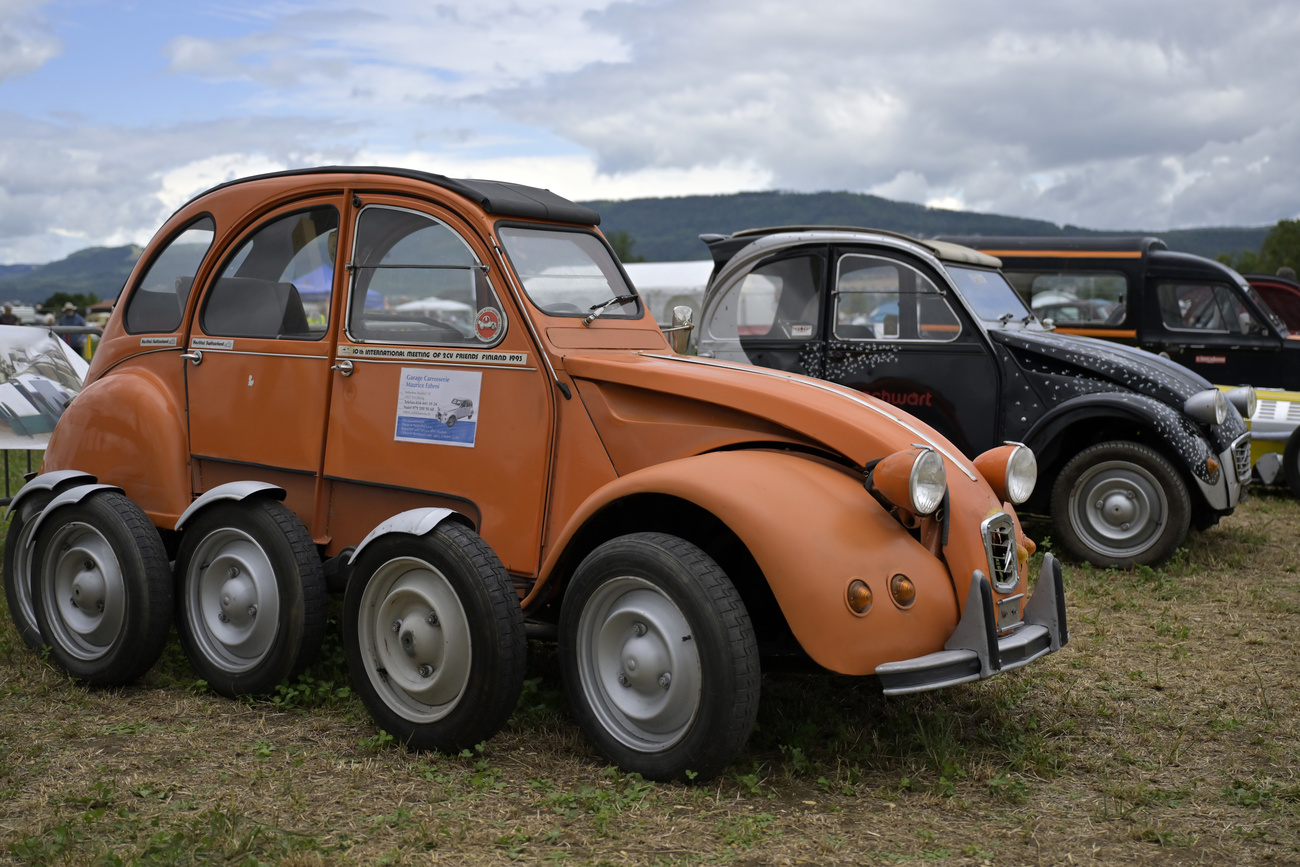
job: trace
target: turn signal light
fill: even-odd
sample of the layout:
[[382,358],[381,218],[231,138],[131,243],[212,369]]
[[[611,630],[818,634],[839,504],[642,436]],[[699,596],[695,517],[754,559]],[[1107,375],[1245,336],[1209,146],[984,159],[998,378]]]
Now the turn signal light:
[[863,614],[871,607],[873,600],[873,595],[869,586],[860,579],[855,579],[848,585],[847,596],[847,601],[850,608],[855,614]]
[[911,579],[901,574],[896,574],[890,580],[890,590],[894,600],[900,607],[908,607],[914,602],[916,595],[916,588]]
[[1206,466],[1207,472],[1211,475],[1213,475],[1219,471],[1219,462],[1213,457],[1208,457],[1206,460]]

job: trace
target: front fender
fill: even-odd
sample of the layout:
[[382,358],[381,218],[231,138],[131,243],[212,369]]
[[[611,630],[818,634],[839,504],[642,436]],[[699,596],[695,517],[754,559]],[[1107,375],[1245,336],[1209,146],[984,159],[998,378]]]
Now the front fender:
[[[539,598],[563,552],[583,526],[605,508],[628,497],[648,493],[668,495],[694,503],[720,519],[748,549],[764,575],[795,637],[814,662],[832,671],[858,675],[871,674],[880,663],[940,651],[958,621],[958,607],[953,584],[945,565],[915,540],[864,489],[860,476],[830,463],[787,452],[758,450],[709,453],[656,465],[626,475],[595,492],[574,514],[544,566],[541,579],[524,602],[525,610]],[[891,576],[901,573],[913,579],[918,597],[906,610],[893,605],[888,589]],[[854,614],[847,604],[847,588],[856,577],[866,581],[875,600],[865,615]]]
[[1152,432],[1171,450],[1194,476],[1207,484],[1212,483],[1205,463],[1212,454],[1210,444],[1194,424],[1179,410],[1151,397],[1134,393],[1108,392],[1083,395],[1063,402],[1041,418],[1026,435],[1025,442],[1037,453],[1041,453],[1068,428],[1081,424],[1111,422],[1118,416]]

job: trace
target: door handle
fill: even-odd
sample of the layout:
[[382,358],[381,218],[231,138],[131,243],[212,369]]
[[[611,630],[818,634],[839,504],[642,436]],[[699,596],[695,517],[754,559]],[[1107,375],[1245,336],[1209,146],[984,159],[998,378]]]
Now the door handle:
[[344,358],[332,366],[331,369],[338,371],[345,377],[347,377],[351,375],[353,371],[353,361]]
[[194,350],[190,352],[182,353],[181,357],[189,360],[196,366],[201,363],[203,356],[201,350]]

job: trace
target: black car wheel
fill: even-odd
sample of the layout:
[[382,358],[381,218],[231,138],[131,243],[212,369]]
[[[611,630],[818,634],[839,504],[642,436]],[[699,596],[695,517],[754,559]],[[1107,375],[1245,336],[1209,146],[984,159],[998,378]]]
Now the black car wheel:
[[410,748],[456,753],[491,737],[504,725],[522,693],[527,641],[518,597],[500,559],[474,531],[455,523],[445,522],[424,536],[397,534],[380,537],[363,548],[351,572],[344,600],[343,640],[352,684],[380,727]]
[[58,508],[46,516],[36,532],[32,590],[35,616],[42,635],[50,647],[50,657],[72,676],[93,686],[108,687],[131,683],[150,669],[162,652],[171,625],[172,585],[166,554],[157,531],[137,505],[117,491],[100,491]]
[[53,491],[34,491],[22,499],[21,504],[11,515],[9,528],[6,537],[3,564],[3,576],[6,598],[12,620],[21,638],[29,648],[38,651],[44,646],[35,614],[32,592],[32,552],[30,547],[33,523],[53,497]]
[[275,500],[257,498],[236,502],[220,502],[201,512],[185,530],[176,564],[177,592],[176,620],[181,642],[196,672],[219,694],[230,696],[264,694],[314,662],[322,642],[327,611],[326,587],[322,566],[309,532],[289,507]]
[[1111,441],[1094,445],[1082,451],[1065,465],[1054,484],[1051,499],[1052,516],[1059,541],[1073,557],[1104,567],[1115,566],[1156,565],[1168,558],[1183,541],[1190,527],[1191,505],[1186,484],[1168,459],[1149,447],[1127,441]]
[[616,538],[595,549],[579,566],[563,600],[560,627],[560,653],[564,685],[578,722],[600,753],[624,769],[654,780],[684,779],[708,780],[728,765],[745,745],[756,719],[760,689],[760,663],[752,624],[738,592],[717,564],[696,546],[672,535],[645,533]]

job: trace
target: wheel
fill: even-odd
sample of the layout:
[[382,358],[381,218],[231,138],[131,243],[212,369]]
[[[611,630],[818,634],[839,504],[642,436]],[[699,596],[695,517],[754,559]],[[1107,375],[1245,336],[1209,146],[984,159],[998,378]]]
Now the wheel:
[[276,500],[257,498],[236,502],[218,502],[199,514],[185,529],[176,563],[176,621],[181,643],[197,674],[218,693],[230,697],[268,693],[277,685],[314,662],[324,637],[327,603],[324,572],[309,532],[287,506]]
[[106,687],[128,684],[143,675],[161,655],[171,626],[172,586],[167,559],[159,534],[139,507],[119,492],[105,491],[93,493],[81,501],[61,506],[45,518],[36,533],[33,561],[32,603],[40,633],[49,645],[51,658],[72,676],[93,686]]
[[455,753],[489,739],[504,725],[522,693],[527,641],[518,597],[500,560],[475,532],[457,523],[446,521],[424,536],[397,534],[380,537],[362,549],[344,595],[343,640],[352,684],[381,729],[412,748]]
[[10,615],[20,636],[28,647],[39,652],[45,645],[36,620],[32,593],[31,552],[28,548],[32,524],[53,497],[52,491],[38,491],[26,496],[19,507],[12,513],[6,538],[3,564],[4,586]]
[[1286,483],[1294,496],[1300,497],[1300,429],[1296,430],[1289,438],[1284,451],[1283,462],[1283,469]]
[[1149,447],[1126,441],[1108,441],[1089,447],[1070,460],[1061,471],[1052,490],[1051,509],[1058,539],[1073,556],[1102,567],[1115,566],[1156,565],[1166,560],[1183,541],[1190,527],[1191,505],[1186,484],[1169,460]]
[[563,599],[559,634],[562,677],[571,706],[586,735],[604,756],[624,769],[652,780],[691,779],[703,782],[729,765],[745,744],[757,717],[760,689],[760,669],[757,645],[746,608],[730,580],[710,557],[691,543],[667,534],[645,533],[619,537],[598,547],[580,564]]
[[447,427],[451,428],[455,426],[456,420],[456,415],[452,415],[447,418],[446,423]]

